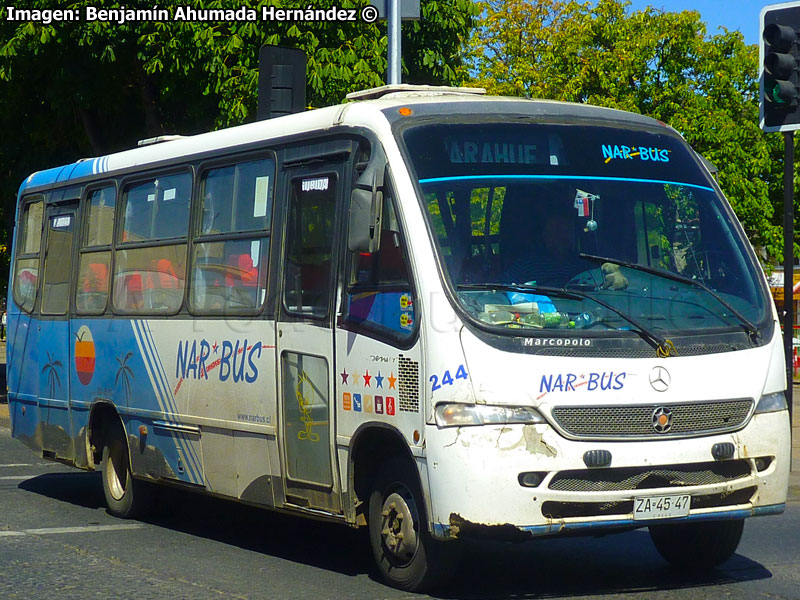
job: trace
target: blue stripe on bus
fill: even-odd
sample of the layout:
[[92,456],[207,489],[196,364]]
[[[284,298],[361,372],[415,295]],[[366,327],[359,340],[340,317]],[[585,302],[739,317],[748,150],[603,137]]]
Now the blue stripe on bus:
[[[157,346],[153,338],[147,321],[139,320],[138,325],[144,345],[147,349],[148,358],[151,362],[153,378],[158,388],[164,404],[169,410],[169,414],[178,415],[177,403],[171,388],[159,354]],[[179,444],[188,463],[190,477],[193,483],[203,484],[203,480],[201,464],[193,445],[181,435],[173,435]]]
[[609,181],[620,181],[642,183],[651,183],[683,186],[690,187],[707,191],[715,191],[711,187],[694,184],[663,180],[618,177],[569,175],[499,175],[473,175],[441,177],[422,179],[418,180],[420,184],[438,183],[451,181],[470,180],[509,179],[515,180],[534,179],[563,180],[586,180]]
[[19,189],[19,193],[23,193],[25,189],[35,187],[52,184],[104,173],[108,171],[109,155],[97,158],[81,160],[81,161],[37,172],[32,174],[22,182]]
[[[161,410],[166,414],[169,421],[175,421],[178,411],[173,397],[166,392],[168,385],[163,378],[163,373],[159,370],[156,359],[155,343],[148,334],[147,323],[143,320],[131,320],[135,333],[140,343],[146,369],[153,385],[155,394]],[[187,475],[191,483],[202,484],[202,473],[197,467],[197,458],[192,450],[192,445],[180,435],[171,432],[171,436],[181,450],[181,454],[187,459]]]
[[151,338],[147,335],[145,322],[142,320],[136,321],[139,335],[141,336],[142,341],[148,361],[149,370],[157,389],[161,403],[166,413],[174,415],[177,413],[177,407],[174,402],[170,402],[166,390],[168,386],[165,382],[156,364],[156,355],[154,345]]

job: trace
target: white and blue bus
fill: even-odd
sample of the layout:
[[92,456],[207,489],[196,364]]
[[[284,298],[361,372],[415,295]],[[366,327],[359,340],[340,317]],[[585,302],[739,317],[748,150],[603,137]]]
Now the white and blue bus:
[[700,158],[672,128],[646,117],[592,106],[483,96],[473,90],[398,86],[356,94],[350,103],[190,137],[178,138],[31,174],[19,189],[9,302],[8,383],[13,436],[45,458],[100,472],[110,513],[131,519],[149,508],[160,483],[273,509],[368,528],[375,559],[386,582],[408,590],[424,589],[448,576],[466,537],[520,541],[562,533],[598,534],[648,526],[656,547],[669,562],[696,568],[718,565],[735,553],[747,517],[782,513],[787,497],[790,439],[782,340],[764,276],[731,208]]

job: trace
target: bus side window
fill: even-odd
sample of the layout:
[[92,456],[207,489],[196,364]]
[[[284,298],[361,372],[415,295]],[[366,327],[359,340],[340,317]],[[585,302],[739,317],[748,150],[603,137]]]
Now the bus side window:
[[380,247],[377,253],[351,253],[351,272],[345,300],[345,317],[347,323],[397,341],[403,341],[412,337],[416,320],[410,274],[404,251],[404,243],[394,205],[387,195],[384,200]]
[[113,301],[115,309],[122,312],[148,314],[173,314],[180,310],[184,297],[189,211],[193,176],[189,173],[178,173],[131,184],[125,187],[123,194],[121,232],[115,259]]
[[116,188],[112,185],[93,190],[88,193],[85,203],[87,215],[79,265],[78,284],[75,291],[76,297],[76,309],[79,314],[101,314],[105,309],[108,301],[111,254],[116,197]]
[[15,300],[22,310],[30,313],[33,309],[38,288],[39,272],[39,255],[41,243],[44,201],[40,198],[25,205],[21,219],[19,231],[22,238],[17,242],[17,254],[13,292]]
[[189,299],[191,310],[197,314],[254,314],[262,307],[266,293],[267,264],[272,207],[272,185],[274,178],[275,163],[270,157],[207,170],[201,175],[200,196],[201,200],[199,229],[193,245]]

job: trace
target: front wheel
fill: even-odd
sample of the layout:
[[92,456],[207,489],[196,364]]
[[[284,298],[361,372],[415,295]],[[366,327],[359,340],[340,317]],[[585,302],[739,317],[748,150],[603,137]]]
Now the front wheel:
[[433,539],[428,532],[424,509],[424,503],[416,470],[410,461],[394,458],[385,464],[376,477],[370,497],[368,526],[373,554],[380,573],[386,582],[395,587],[409,591],[420,591],[432,588],[444,582],[454,571],[457,566],[460,548],[457,542],[440,542]]
[[666,525],[653,525],[649,527],[651,538],[662,557],[675,566],[688,569],[699,570],[714,568],[727,560],[735,553],[743,533],[744,519],[737,520],[711,521]]
[[130,468],[127,445],[124,438],[120,435],[113,435],[103,447],[102,460],[102,482],[109,513],[120,518],[131,519],[143,515],[151,509],[154,499],[154,491],[151,484],[133,478]]

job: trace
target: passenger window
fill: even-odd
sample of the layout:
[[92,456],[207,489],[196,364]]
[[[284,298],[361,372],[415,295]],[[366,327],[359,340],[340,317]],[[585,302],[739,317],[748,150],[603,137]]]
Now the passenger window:
[[266,290],[266,259],[268,251],[268,238],[260,239],[244,239],[214,242],[199,242],[195,243],[191,287],[191,299],[193,310],[202,313],[221,313],[252,312],[262,305]]
[[185,244],[153,247],[118,249],[116,255],[113,299],[115,308],[122,312],[166,314],[172,314],[178,311],[182,303],[185,288],[186,248]]
[[[187,246],[189,206],[192,188],[192,177],[188,172],[174,175],[165,176],[127,186],[123,193],[124,210],[120,237],[115,256],[113,288],[113,305],[117,311],[125,313],[158,314],[173,314],[179,311],[183,301],[186,278]],[[130,242],[142,242],[181,238],[179,243],[129,247]]]
[[112,243],[114,220],[116,191],[113,185],[90,191],[86,200],[87,214],[87,237],[83,247],[108,246]]
[[79,314],[101,314],[105,309],[107,303],[110,271],[110,265],[111,251],[106,251],[83,253],[80,258],[78,282],[76,289],[76,309]]
[[115,186],[106,186],[90,191],[87,195],[85,203],[87,213],[85,231],[85,238],[79,262],[78,280],[75,291],[76,299],[76,309],[79,314],[101,314],[106,308],[109,292],[111,253],[110,248],[112,244],[116,198]]
[[40,250],[42,230],[43,213],[44,203],[40,200],[38,201],[29,203],[25,208],[23,215],[21,228],[22,236],[20,255],[25,255],[38,254]]
[[267,264],[272,206],[274,163],[273,159],[260,159],[212,169],[201,177],[201,218],[199,235],[193,246],[190,301],[193,313],[201,314],[252,314],[260,310],[266,296]]
[[18,243],[13,291],[15,300],[22,310],[30,313],[33,309],[37,293],[39,273],[39,254],[41,242],[44,202],[40,199],[29,203],[24,208],[19,229],[21,237]]
[[416,318],[409,270],[405,257],[403,239],[396,213],[391,199],[386,196],[384,202],[379,251],[375,253],[351,253],[353,265],[346,297],[346,318],[348,322],[395,339],[405,340],[413,335]]
[[126,188],[124,196],[125,208],[120,242],[133,242],[183,237],[187,236],[189,209],[192,186],[192,176],[186,172],[181,174],[161,177],[145,182],[131,185]]
[[264,230],[269,228],[272,209],[272,190],[271,179],[274,173],[274,162],[270,159],[263,159],[210,170],[204,176],[201,183],[202,213],[201,234],[231,233],[245,231]]

